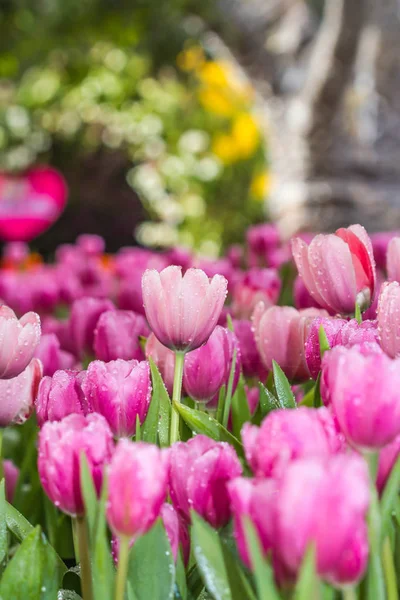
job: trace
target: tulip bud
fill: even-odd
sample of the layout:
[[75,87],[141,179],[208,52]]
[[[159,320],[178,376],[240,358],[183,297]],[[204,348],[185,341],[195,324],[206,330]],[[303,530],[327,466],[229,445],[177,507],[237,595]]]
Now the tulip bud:
[[145,349],[146,358],[152,358],[160,373],[169,394],[171,396],[173,391],[173,387],[175,364],[175,353],[159,342],[152,332],[147,339]]
[[239,342],[243,373],[245,377],[256,377],[265,382],[269,372],[262,362],[260,355],[257,348],[252,327],[251,321],[247,320],[234,320],[233,323],[234,331]]
[[39,345],[37,347],[35,353],[35,357],[41,360],[43,367],[43,374],[46,376],[52,376],[56,371],[61,370],[72,369],[77,362],[75,358],[72,354],[61,349],[59,340],[55,333],[49,334],[42,334]]
[[133,443],[127,440],[120,440],[114,453],[109,468],[108,486],[109,492],[107,506],[107,519],[111,529],[115,535],[124,536],[135,539],[150,529],[160,514],[161,509],[167,495],[168,465],[168,457],[166,453],[154,445],[141,442]]
[[170,470],[169,477],[170,493],[173,504],[178,511],[186,520],[190,520],[190,508],[194,510],[214,527],[219,528],[226,524],[230,518],[230,509],[228,495],[226,486],[228,481],[241,474],[242,468],[239,460],[234,450],[228,443],[216,442],[202,435],[198,435],[185,443],[181,442],[175,443],[170,450]]
[[54,504],[64,512],[72,516],[82,515],[84,511],[84,506],[81,487],[81,456],[85,455],[97,494],[101,492],[104,466],[110,460],[113,450],[112,434],[104,417],[98,414],[92,414],[85,416],[78,414],[72,414],[57,422],[46,422],[39,433],[39,450],[38,467],[40,480],[47,495]]
[[238,342],[234,333],[227,329],[217,326],[216,327],[208,340],[202,347],[189,353],[185,357],[183,383],[187,394],[192,398],[199,402],[207,402],[216,396],[223,385],[228,385],[228,384],[234,353],[236,349],[234,382],[233,383],[233,393],[235,390],[239,379],[241,363],[240,352]]
[[75,355],[82,359],[86,354],[93,355],[94,332],[98,321],[102,313],[114,309],[112,302],[108,300],[89,297],[85,297],[74,301],[69,318],[69,333]]
[[34,357],[24,371],[14,378],[5,380],[0,380],[0,397],[2,400],[0,403],[0,427],[5,427],[12,424],[23,424],[32,412],[40,381],[42,377],[42,366],[39,360]]
[[309,293],[320,306],[336,313],[349,314],[353,313],[357,301],[361,308],[367,308],[373,299],[375,288],[375,264],[371,242],[364,228],[359,225],[354,225],[346,229],[338,229],[335,234],[323,235],[317,235],[311,242],[309,246],[299,238],[292,239],[292,252],[299,272]]
[[227,291],[227,281],[223,276],[215,275],[210,281],[203,271],[199,269],[188,269],[183,277],[181,268],[176,266],[170,266],[159,273],[155,270],[148,270],[143,274],[142,287],[145,310],[147,319],[152,330],[160,342],[171,349],[188,352],[197,348],[206,342],[216,325],[224,303]]
[[393,358],[400,355],[400,284],[396,281],[384,283],[381,289],[378,303],[377,318],[380,343],[382,348],[389,356]]
[[146,322],[143,316],[130,311],[114,310],[103,312],[98,320],[94,335],[94,348],[96,357],[100,360],[107,362],[118,359],[131,360],[131,359],[140,360],[144,359],[144,354],[140,345],[139,336],[149,336],[149,330]]
[[13,378],[21,374],[29,364],[39,343],[41,331],[40,326],[40,318],[36,313],[28,312],[19,320],[9,306],[0,306],[0,379],[8,379]]
[[232,311],[237,318],[246,319],[250,318],[256,305],[261,301],[264,302],[266,308],[277,303],[279,297],[281,286],[281,282],[278,274],[275,269],[261,269],[253,268],[246,272],[238,283],[234,286],[233,293]]
[[43,426],[46,421],[59,421],[68,415],[75,413],[83,415],[87,413],[87,403],[82,388],[82,382],[86,372],[81,372],[65,370],[57,370],[52,377],[48,376],[44,377],[40,383],[35,403],[37,419],[39,426]]

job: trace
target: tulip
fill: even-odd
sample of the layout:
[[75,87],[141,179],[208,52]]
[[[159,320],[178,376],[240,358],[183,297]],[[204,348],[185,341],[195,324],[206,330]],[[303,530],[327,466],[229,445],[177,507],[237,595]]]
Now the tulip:
[[389,243],[387,249],[387,261],[386,265],[388,277],[389,281],[400,281],[400,237],[393,237]]
[[247,423],[243,426],[242,435],[247,461],[256,477],[264,477],[279,476],[287,467],[289,463],[302,458],[318,457],[323,458],[339,452],[343,446],[343,441],[328,410],[324,407],[319,409],[301,407],[296,410],[274,410],[265,418],[260,428]]
[[363,227],[359,225],[354,225],[346,229],[338,229],[335,234],[323,235],[317,235],[311,242],[309,246],[299,238],[292,239],[292,252],[300,275],[307,289],[316,302],[322,307],[337,313],[348,314],[354,312],[356,302],[363,309],[368,307],[373,299],[375,288],[375,265],[371,242]]
[[21,319],[18,319],[12,309],[3,305],[0,309],[0,379],[8,379],[13,378],[21,374],[29,364],[39,343],[41,334],[40,319],[36,313],[30,312],[26,313]]
[[247,320],[234,320],[233,325],[234,331],[238,339],[241,356],[244,377],[256,377],[262,381],[265,381],[267,377],[268,371],[262,362],[260,355],[257,348],[252,327],[251,321]]
[[94,349],[96,357],[100,360],[107,362],[113,360],[120,359],[129,360],[133,359],[140,360],[144,359],[143,351],[140,345],[139,337],[143,336],[147,337],[149,333],[149,329],[143,316],[132,311],[114,310],[102,312],[97,324],[94,335]]
[[141,425],[146,418],[150,402],[152,389],[151,385],[149,365],[147,361],[140,362],[135,360],[127,361],[120,359],[106,363],[95,360],[89,364],[82,386],[90,410],[102,414],[106,419],[115,437],[130,437],[135,433],[137,417]]
[[379,337],[381,346],[385,353],[394,358],[400,354],[400,284],[396,281],[389,283],[384,283],[381,289],[378,304],[377,317]]
[[143,274],[142,285],[144,304],[147,319],[152,330],[160,342],[171,349],[181,352],[186,352],[196,349],[207,341],[216,325],[224,303],[227,291],[227,281],[223,276],[215,275],[210,281],[204,272],[199,269],[189,269],[183,277],[181,268],[176,266],[170,266],[159,273],[155,270],[148,270]]
[[304,284],[303,279],[298,275],[297,275],[293,285],[293,290],[294,306],[298,309],[304,309],[314,307],[320,307],[311,295],[308,290]]
[[91,414],[86,417],[80,414],[71,414],[60,421],[46,422],[39,433],[39,450],[38,467],[40,480],[47,495],[54,504],[64,512],[72,516],[78,516],[84,514],[84,506],[81,487],[81,454],[85,455],[97,494],[99,495],[102,486],[104,466],[110,460],[113,450],[112,434],[106,420],[100,414]]
[[262,300],[266,308],[277,303],[279,297],[281,286],[281,282],[278,273],[275,269],[265,269],[253,268],[245,273],[241,280],[234,286],[232,308],[233,314],[238,318],[246,319],[250,318],[256,305]]
[[272,361],[275,360],[280,366],[290,380],[303,381],[311,376],[306,362],[304,348],[309,328],[315,317],[326,315],[325,311],[312,308],[299,311],[291,307],[283,306],[270,307],[266,311],[262,302],[256,308],[253,315],[253,322],[254,334],[258,350],[264,364],[268,370],[272,370]]
[[276,225],[268,223],[253,226],[248,228],[246,236],[246,239],[249,250],[249,262],[250,266],[257,266],[261,264],[269,264],[269,254],[279,246],[280,242],[280,236]]
[[152,358],[160,373],[169,394],[171,396],[173,391],[173,387],[175,364],[175,353],[161,344],[152,332],[147,339],[145,349],[146,358]]
[[185,358],[183,380],[183,384],[187,394],[192,398],[198,402],[207,402],[216,396],[223,385],[227,386],[229,380],[234,354],[236,350],[235,369],[232,392],[233,394],[237,386],[240,374],[241,361],[240,352],[238,341],[234,333],[229,330],[219,326],[216,327],[208,340],[202,347],[187,354]]
[[69,330],[69,334],[75,354],[81,358],[93,354],[94,332],[98,321],[102,313],[114,309],[112,302],[108,300],[89,297],[84,297],[74,301],[72,306],[68,324]]
[[171,500],[177,511],[188,521],[190,520],[190,509],[194,510],[214,527],[218,528],[228,523],[231,514],[230,509],[227,488],[228,481],[240,475],[243,470],[234,450],[229,444],[222,442],[216,442],[203,435],[198,435],[187,442],[178,442],[171,447],[169,480]]
[[83,234],[77,237],[76,243],[77,247],[85,254],[88,256],[97,256],[102,254],[105,250],[105,240],[101,236],[92,234]]
[[14,378],[5,380],[0,380],[0,398],[2,399],[0,405],[0,427],[5,427],[12,424],[23,424],[32,412],[40,381],[42,377],[42,366],[39,360],[34,357],[24,371]]
[[384,488],[393,468],[398,460],[400,453],[400,435],[398,435],[393,441],[382,449],[379,454],[378,468],[376,482],[377,487],[380,493],[382,493]]
[[375,262],[378,269],[384,272],[387,266],[387,261],[388,251],[389,245],[392,239],[397,237],[400,233],[399,231],[391,231],[387,232],[382,232],[372,233],[370,237],[372,245]]
[[5,482],[5,489],[6,499],[9,503],[13,502],[15,491],[18,481],[20,471],[14,464],[11,460],[3,460],[3,466]]
[[107,506],[107,519],[111,529],[115,535],[135,539],[150,529],[160,514],[162,507],[167,495],[168,469],[168,455],[154,445],[141,442],[135,443],[125,440],[120,440],[116,448],[109,466],[108,486],[109,492]]
[[377,450],[390,443],[400,432],[400,398],[398,392],[400,384],[400,359],[391,359],[382,352],[376,344],[366,344],[348,348],[337,346],[325,354],[322,362],[321,391],[324,402],[330,405],[333,413],[337,420],[341,430],[350,444],[362,450]]
[[43,374],[46,376],[52,376],[56,371],[70,369],[76,364],[76,359],[72,354],[61,349],[59,340],[56,334],[52,333],[48,334],[42,334],[39,344],[36,349],[34,356],[42,361],[43,369]]
[[36,399],[35,404],[37,419],[39,426],[42,427],[46,421],[59,421],[68,415],[75,413],[83,415],[87,413],[87,404],[86,399],[82,390],[82,382],[86,372],[81,372],[66,370],[57,370],[52,377],[46,375],[40,382]]

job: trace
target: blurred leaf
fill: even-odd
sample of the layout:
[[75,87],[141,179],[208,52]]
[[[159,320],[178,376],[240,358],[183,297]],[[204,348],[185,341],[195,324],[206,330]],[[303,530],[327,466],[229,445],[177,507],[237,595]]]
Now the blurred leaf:
[[256,600],[255,594],[245,574],[237,557],[234,556],[228,546],[228,543],[221,540],[221,546],[223,554],[223,558],[229,582],[232,598],[232,600]]
[[190,570],[187,576],[187,582],[188,594],[189,600],[197,600],[204,587],[203,581],[197,564],[195,564]]
[[81,589],[80,567],[79,565],[70,569],[65,573],[62,581],[62,585],[66,590],[74,592],[81,595],[82,594]]
[[7,559],[8,549],[8,537],[6,519],[6,511],[5,488],[5,480],[4,477],[0,483],[0,573],[4,570]]
[[237,348],[235,347],[234,349],[228,382],[227,387],[223,410],[222,425],[226,428],[228,425],[229,416],[230,412],[232,399],[233,385],[235,374],[236,368]]
[[251,560],[252,568],[255,578],[258,595],[258,600],[281,600],[274,583],[272,568],[263,556],[257,533],[253,524],[248,517],[244,517],[243,522],[245,534]]
[[145,534],[138,538],[130,552],[129,559],[128,574],[128,578],[134,593],[135,599],[140,600],[172,600],[174,594],[175,576],[175,566],[170,544],[161,519],[158,519],[154,526]]
[[175,406],[181,416],[192,430],[193,431],[198,434],[203,434],[217,441],[224,441],[229,443],[233,446],[240,457],[244,457],[244,448],[240,441],[238,440],[216,420],[206,413],[191,409],[181,404],[176,403]]
[[180,596],[182,600],[186,600],[188,592],[187,591],[187,587],[185,567],[182,556],[181,550],[179,549],[178,555],[176,563],[176,584],[179,590]]
[[96,600],[109,600],[112,596],[114,587],[115,571],[108,538],[107,533],[106,516],[107,486],[107,479],[105,475],[103,481],[103,485],[96,516],[95,532],[92,550],[93,591]]
[[400,456],[396,461],[396,462],[385,485],[381,500],[381,539],[385,538],[388,532],[392,514],[396,507],[396,500],[397,502],[400,486]]
[[243,376],[241,374],[235,393],[232,398],[232,406],[231,410],[232,418],[232,425],[233,433],[236,438],[240,439],[240,434],[243,424],[251,420],[251,415],[246,393],[245,388],[245,384]]
[[216,419],[217,421],[222,424],[223,417],[224,413],[224,409],[226,393],[226,387],[224,384],[219,391]]
[[313,404],[315,408],[318,408],[322,406],[322,401],[320,388],[321,382],[321,372],[319,372],[317,378],[315,385],[314,392],[314,397]]
[[149,360],[151,372],[153,391],[148,413],[141,430],[142,440],[151,443],[156,443],[159,438],[160,447],[164,447],[169,445],[169,428],[170,420],[171,402],[161,376],[154,362],[150,356]]
[[136,419],[135,434],[135,441],[137,442],[141,441],[141,427],[139,415],[136,415]]
[[318,335],[319,341],[320,353],[321,359],[322,359],[325,352],[329,350],[330,350],[330,345],[323,326],[322,324],[319,328]]
[[92,477],[88,464],[86,455],[82,452],[80,456],[80,475],[82,492],[85,508],[85,515],[89,532],[89,536],[92,543],[94,538],[96,520],[97,510],[97,496]]
[[272,360],[274,381],[277,397],[279,401],[283,408],[296,408],[296,404],[294,396],[289,382],[286,376],[276,361]]
[[197,563],[199,569],[207,589],[215,600],[233,600],[223,555],[221,543],[217,532],[209,524],[204,521],[192,510],[192,532],[193,548]]
[[308,549],[303,560],[299,575],[297,581],[294,594],[294,600],[309,600],[309,598],[317,598],[318,596],[319,581],[317,575],[315,567],[315,547],[311,545]]

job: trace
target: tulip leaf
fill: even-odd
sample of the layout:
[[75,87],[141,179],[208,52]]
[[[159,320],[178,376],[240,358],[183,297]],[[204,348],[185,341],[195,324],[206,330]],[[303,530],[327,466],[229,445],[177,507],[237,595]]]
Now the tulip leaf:
[[8,549],[8,539],[6,519],[6,511],[5,488],[5,479],[3,478],[0,484],[0,572],[2,572],[4,568],[7,559]]
[[245,384],[243,376],[241,374],[235,393],[232,398],[232,406],[231,410],[232,418],[232,427],[234,436],[239,439],[241,430],[244,423],[251,421],[251,415],[246,393],[245,388]]
[[272,360],[273,368],[273,372],[275,388],[277,397],[279,401],[283,408],[296,408],[296,402],[289,382],[286,376],[276,361]]
[[85,514],[91,542],[93,543],[97,511],[97,496],[92,477],[91,472],[90,472],[86,455],[82,452],[80,456],[80,479],[82,492],[85,508]]
[[234,379],[235,377],[237,353],[237,347],[235,347],[233,353],[227,388],[224,404],[223,410],[222,425],[226,428],[228,425],[229,416],[231,407],[233,387]]
[[192,533],[193,547],[198,566],[207,589],[215,600],[233,600],[223,554],[221,543],[217,532],[192,510]]
[[114,586],[115,571],[109,545],[107,534],[106,516],[107,486],[107,480],[105,476],[103,479],[103,485],[97,511],[93,545],[92,550],[93,586],[95,600],[107,600],[112,597]]
[[57,596],[57,592],[62,580],[62,575],[57,568],[57,560],[55,555],[38,526],[31,531],[25,538],[5,570],[0,583],[0,595],[2,599],[22,598],[26,600],[54,600]]
[[142,440],[154,444],[159,441],[161,447],[169,446],[169,429],[171,406],[171,402],[161,376],[152,358],[150,356],[149,361],[151,373],[153,390],[150,405],[146,419],[141,429],[141,436]]
[[317,378],[314,389],[314,395],[313,404],[314,408],[318,408],[322,406],[321,389],[321,372],[319,372]]
[[223,555],[225,565],[231,592],[232,600],[256,600],[255,594],[249,582],[246,577],[238,559],[234,556],[227,543],[222,540],[221,544]]
[[188,596],[189,600],[197,600],[204,589],[203,581],[197,564],[195,563],[193,567],[189,571],[187,575],[187,580]]
[[260,398],[260,402],[261,412],[263,419],[267,415],[274,410],[279,409],[284,407],[271,391],[260,382],[259,381]]
[[136,415],[135,434],[135,440],[136,442],[140,442],[141,440],[141,427],[139,415]]
[[280,600],[279,594],[274,583],[273,570],[263,555],[257,532],[252,522],[248,517],[243,517],[243,523],[246,540],[256,584],[258,600]]
[[320,587],[315,564],[315,548],[312,544],[308,549],[303,560],[294,593],[294,600],[309,600],[309,598],[319,598],[319,587]]
[[154,526],[145,534],[136,541],[130,552],[128,570],[128,579],[136,600],[172,600],[174,595],[175,581],[175,565],[170,544],[163,525],[161,519],[158,519]]
[[322,359],[326,351],[330,350],[330,344],[323,326],[322,324],[319,328],[318,333],[319,343],[320,353],[321,359]]
[[398,458],[395,464],[385,485],[381,500],[381,535],[383,540],[388,532],[392,513],[395,509],[396,502],[398,497],[400,485],[400,458]]
[[187,600],[187,596],[188,594],[186,576],[185,567],[183,559],[181,550],[179,548],[176,564],[176,584],[178,588],[180,597],[183,600]]
[[183,419],[193,432],[206,435],[216,441],[224,441],[229,443],[233,446],[240,457],[244,457],[244,448],[240,441],[236,438],[216,420],[207,414],[188,407],[182,404],[175,403],[175,407]]

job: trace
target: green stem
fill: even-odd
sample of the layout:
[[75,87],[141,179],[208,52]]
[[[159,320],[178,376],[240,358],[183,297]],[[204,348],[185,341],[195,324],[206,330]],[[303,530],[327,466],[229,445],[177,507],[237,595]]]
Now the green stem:
[[387,600],[398,600],[397,582],[395,566],[394,565],[393,554],[391,546],[389,537],[386,537],[383,544],[382,559],[385,577],[387,593]]
[[379,500],[375,482],[378,463],[378,453],[366,454],[365,457],[368,463],[370,476],[370,503],[368,515],[368,531],[370,550],[370,555],[367,576],[367,600],[384,600],[386,597],[385,592],[384,577],[381,558],[381,520]]
[[79,516],[75,518],[76,530],[78,541],[78,547],[80,564],[83,600],[93,600],[94,598],[93,594],[91,566],[89,554],[89,543],[87,525],[86,520],[84,516]]
[[237,349],[235,347],[233,354],[230,373],[228,383],[226,395],[225,399],[223,416],[222,421],[222,425],[226,428],[228,424],[229,416],[231,405],[233,388],[233,384],[235,372],[236,364]]
[[124,600],[124,596],[127,574],[128,569],[129,547],[129,537],[121,536],[119,539],[119,545],[118,564],[116,580],[115,594],[114,599],[117,600]]
[[352,586],[347,586],[342,589],[342,596],[343,600],[357,600],[357,594],[355,588]]
[[181,398],[184,361],[185,353],[177,351],[175,353],[175,362],[174,381],[173,388],[171,417],[170,430],[170,445],[179,440],[179,420],[180,422],[179,414],[173,403],[180,404]]
[[357,320],[358,324],[361,324],[362,322],[362,317],[361,308],[357,301],[356,303],[355,306],[355,319]]
[[4,475],[3,455],[3,439],[4,429],[2,428],[0,428],[0,481],[4,478],[5,474]]

